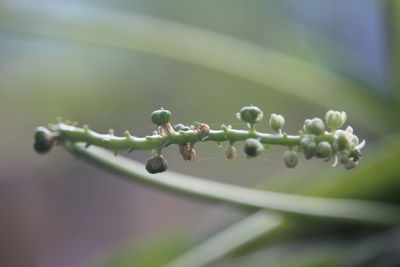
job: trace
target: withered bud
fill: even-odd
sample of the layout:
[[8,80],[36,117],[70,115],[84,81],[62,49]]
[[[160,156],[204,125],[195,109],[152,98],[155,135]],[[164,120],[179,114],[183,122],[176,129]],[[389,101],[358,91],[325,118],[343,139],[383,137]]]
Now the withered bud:
[[158,127],[158,134],[162,136],[169,135],[176,135],[176,132],[175,131],[169,122],[164,124],[163,124]]
[[232,160],[234,160],[236,157],[237,151],[236,153],[236,148],[233,146],[231,145],[227,147],[225,152],[227,159]]
[[180,144],[179,147],[179,152],[182,156],[182,157],[185,161],[189,161],[191,162],[195,160],[196,156],[196,151],[187,144]]
[[206,123],[194,122],[198,125],[198,129],[197,129],[194,134],[199,136],[202,137],[206,136],[209,133],[210,129],[209,125],[205,124]]
[[148,160],[145,167],[148,172],[152,174],[159,173],[166,171],[168,167],[167,162],[163,157],[164,156],[156,156]]

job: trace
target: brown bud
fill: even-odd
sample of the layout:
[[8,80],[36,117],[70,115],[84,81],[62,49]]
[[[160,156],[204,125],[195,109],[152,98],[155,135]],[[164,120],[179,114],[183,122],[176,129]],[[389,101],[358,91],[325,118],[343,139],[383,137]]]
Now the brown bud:
[[210,127],[206,124],[205,123],[195,122],[198,126],[198,128],[194,133],[194,134],[199,136],[202,137],[206,136],[209,132],[210,131]]
[[190,161],[190,162],[195,160],[196,156],[196,151],[187,144],[180,144],[179,147],[179,151],[182,156],[182,158],[186,161]]
[[235,147],[230,145],[230,146],[227,147],[225,152],[227,159],[234,160],[236,157],[236,153],[237,155],[236,149]]
[[158,134],[162,136],[169,135],[176,135],[176,132],[175,131],[169,122],[164,124],[163,124],[158,127]]

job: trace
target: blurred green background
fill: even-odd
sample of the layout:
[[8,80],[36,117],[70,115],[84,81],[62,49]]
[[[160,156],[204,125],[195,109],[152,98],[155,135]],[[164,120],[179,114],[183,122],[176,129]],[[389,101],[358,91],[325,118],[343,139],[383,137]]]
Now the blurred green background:
[[[135,266],[159,266],[170,250],[180,252],[244,215],[240,210],[179,196],[117,179],[113,175],[76,160],[63,149],[55,148],[49,155],[37,156],[32,149],[32,134],[35,127],[55,121],[57,116],[88,124],[95,131],[103,132],[112,127],[119,136],[127,129],[139,137],[150,133],[154,130],[149,117],[154,109],[162,107],[173,111],[173,122],[191,123],[195,121],[207,122],[214,129],[223,123],[245,128],[234,116],[242,106],[252,104],[260,107],[266,114],[279,113],[285,115],[288,133],[297,133],[306,118],[323,115],[327,109],[345,110],[357,135],[368,143],[359,169],[350,174],[341,168],[331,168],[329,163],[302,160],[295,170],[284,168],[282,157],[284,149],[274,147],[255,160],[246,160],[242,154],[236,162],[225,161],[223,150],[210,143],[198,145],[197,160],[192,163],[183,162],[174,147],[168,148],[166,154],[170,169],[174,171],[239,185],[252,187],[262,185],[271,190],[328,196],[332,188],[344,189],[330,195],[399,202],[398,146],[400,79],[399,1],[358,0],[344,1],[289,0],[279,1],[146,1],[142,0],[90,1],[37,1],[1,0],[0,5],[0,118],[2,133],[0,143],[0,266],[91,266],[107,260],[116,251],[141,248],[135,255],[151,255],[153,262]],[[148,152],[134,152],[129,156],[144,163],[150,156]],[[370,181],[370,186],[358,194],[361,178]],[[351,176],[356,181],[349,188],[344,180]],[[267,123],[261,123],[259,130],[268,131]],[[256,262],[260,256],[256,254],[249,262]]]

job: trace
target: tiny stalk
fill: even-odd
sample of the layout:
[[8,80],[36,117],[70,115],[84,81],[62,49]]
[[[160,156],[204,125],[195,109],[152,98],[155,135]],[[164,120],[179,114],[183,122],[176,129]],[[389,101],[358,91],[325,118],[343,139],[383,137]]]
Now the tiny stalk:
[[279,145],[288,147],[288,151],[284,155],[284,161],[287,167],[292,168],[297,165],[297,155],[296,150],[302,152],[307,160],[313,157],[321,158],[326,161],[334,159],[334,166],[338,161],[348,169],[356,167],[361,157],[361,148],[365,145],[365,140],[360,143],[357,136],[353,134],[353,129],[349,126],[344,130],[339,129],[345,122],[347,117],[346,112],[328,111],[326,115],[326,122],[331,131],[326,131],[324,121],[319,118],[307,119],[298,135],[288,135],[282,131],[285,121],[283,115],[271,114],[269,124],[274,133],[264,133],[256,131],[255,124],[261,122],[264,114],[258,107],[248,106],[241,109],[236,116],[248,126],[247,130],[234,129],[230,126],[221,125],[221,129],[213,130],[206,123],[196,122],[197,128],[179,123],[173,127],[171,123],[172,115],[170,111],[163,109],[152,112],[151,119],[156,125],[156,131],[151,135],[140,137],[132,136],[127,130],[123,137],[115,136],[112,130],[106,134],[101,134],[93,131],[86,125],[81,128],[74,124],[59,121],[46,127],[40,127],[36,128],[34,148],[40,154],[50,151],[54,143],[60,144],[71,143],[85,143],[87,148],[92,145],[112,150],[116,155],[121,151],[145,150],[154,151],[155,155],[146,163],[146,169],[151,173],[158,173],[167,170],[167,163],[161,154],[164,148],[171,145],[178,145],[178,150],[184,160],[189,161],[195,160],[196,152],[193,147],[197,142],[213,141],[219,144],[225,141],[229,142],[229,146],[226,152],[227,159],[235,159],[236,151],[233,144],[240,141],[246,142],[244,151],[248,158],[255,157],[262,153],[264,146]]

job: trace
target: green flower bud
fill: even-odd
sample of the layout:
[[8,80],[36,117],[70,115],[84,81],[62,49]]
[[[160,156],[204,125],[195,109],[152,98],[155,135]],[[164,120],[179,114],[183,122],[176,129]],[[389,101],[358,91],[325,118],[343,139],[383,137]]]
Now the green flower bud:
[[300,143],[300,147],[303,152],[306,159],[310,159],[311,158],[315,155],[316,151],[316,143],[313,138],[309,137],[305,137],[301,139]]
[[180,123],[179,123],[174,126],[174,130],[178,132],[181,131],[189,131],[190,129],[190,127],[188,126],[186,126]]
[[262,120],[263,116],[263,112],[257,107],[253,106],[246,106],[248,107],[243,107],[237,115],[238,119],[240,119],[243,121],[252,125]]
[[318,136],[323,134],[325,131],[325,126],[323,122],[320,118],[315,118],[311,119],[307,119],[304,124],[303,129],[307,130],[304,132]]
[[285,165],[289,168],[293,168],[297,165],[298,161],[297,155],[295,151],[291,150],[287,150],[284,154],[284,161]]
[[281,132],[280,131],[283,127],[285,124],[285,120],[283,116],[282,115],[272,114],[271,114],[270,118],[269,123],[272,129],[277,132]]
[[252,138],[248,138],[247,140],[246,138],[244,149],[245,154],[249,157],[255,157],[259,155],[264,149],[264,147],[259,140]]
[[53,146],[55,135],[45,127],[39,127],[35,129],[34,140],[34,148],[37,153],[42,154],[49,152]]
[[151,115],[151,118],[152,122],[159,126],[164,124],[169,123],[172,117],[171,111],[165,110],[161,108],[162,109],[154,111]]
[[236,148],[233,146],[231,145],[227,147],[225,152],[227,159],[234,160],[236,157],[237,151],[236,153]]
[[323,142],[318,143],[316,149],[316,156],[320,158],[327,158],[331,156],[333,152],[332,149],[332,147],[330,143],[326,141],[321,141]]
[[326,113],[325,118],[326,122],[329,128],[334,129],[338,129],[342,127],[346,121],[347,119],[347,115],[344,111],[342,112],[331,110],[330,110]]
[[156,156],[148,160],[145,166],[146,170],[150,173],[152,174],[159,173],[166,171],[168,167],[167,165],[167,161],[162,157],[164,156]]

